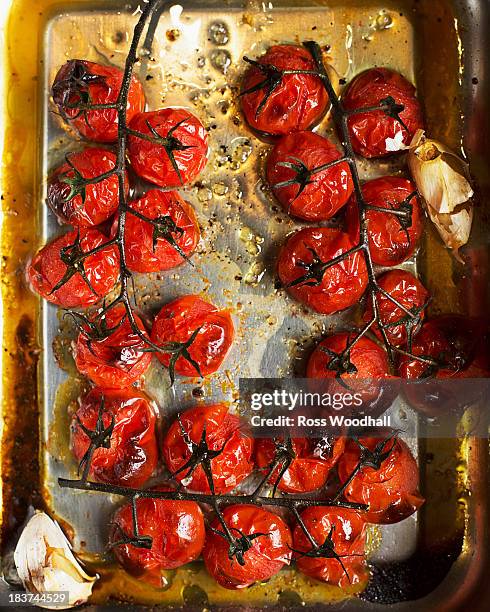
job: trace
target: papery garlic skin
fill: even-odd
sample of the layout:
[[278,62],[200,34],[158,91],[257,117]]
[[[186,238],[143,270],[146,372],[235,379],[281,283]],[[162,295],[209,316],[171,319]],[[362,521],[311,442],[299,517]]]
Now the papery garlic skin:
[[18,542],[14,554],[14,561],[20,578],[27,591],[37,594],[60,591],[68,592],[68,601],[64,604],[59,603],[41,602],[35,604],[41,607],[52,609],[67,609],[81,604],[87,601],[91,594],[93,586],[98,577],[89,576],[83,569],[72,553],[69,543],[58,524],[43,512],[36,512],[28,522],[24,528]]

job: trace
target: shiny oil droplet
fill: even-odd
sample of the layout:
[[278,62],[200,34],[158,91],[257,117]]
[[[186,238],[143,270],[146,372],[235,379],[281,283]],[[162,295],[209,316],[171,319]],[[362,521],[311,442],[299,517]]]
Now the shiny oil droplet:
[[227,50],[223,49],[217,49],[211,52],[210,58],[212,66],[224,74],[226,73],[231,64],[231,55]]
[[203,186],[198,189],[198,193],[197,196],[199,201],[204,203],[205,202],[210,201],[212,198],[212,192],[210,188],[205,186]]
[[167,30],[166,35],[167,39],[171,42],[174,42],[180,37],[181,33],[179,29],[173,28],[175,29],[171,29]]
[[227,194],[229,190],[229,187],[224,183],[220,182],[216,182],[213,186],[212,189],[214,194],[221,197]]
[[249,139],[240,137],[234,140],[232,144],[232,150],[231,154],[232,162],[232,168],[237,169],[248,160],[253,150],[252,145]]
[[383,11],[381,11],[376,18],[375,23],[375,28],[378,30],[385,30],[391,28],[393,25],[393,20],[391,16],[387,13]]
[[229,31],[227,25],[223,22],[218,21],[211,24],[208,31],[209,37],[212,43],[219,45],[226,45],[229,41]]

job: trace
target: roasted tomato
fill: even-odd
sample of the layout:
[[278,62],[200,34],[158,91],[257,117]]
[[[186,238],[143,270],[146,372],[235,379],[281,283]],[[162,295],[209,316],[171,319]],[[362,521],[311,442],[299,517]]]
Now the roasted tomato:
[[[331,468],[336,464],[345,446],[345,438],[341,437],[332,441],[327,453],[318,444],[317,440],[302,438],[292,438],[292,449],[295,455],[291,463],[278,483],[278,489],[288,493],[301,493],[313,491],[325,485]],[[274,463],[278,449],[273,439],[265,438],[255,442],[255,462],[257,467],[266,471]],[[275,484],[279,476],[281,469],[284,464],[280,464],[271,475],[269,482]]]
[[[118,208],[119,198],[118,176],[114,174],[98,182],[84,184],[83,179],[94,179],[102,175],[113,171],[116,165],[116,155],[110,151],[98,148],[88,148],[78,153],[70,154],[67,158],[67,162],[57,168],[49,178],[47,190],[47,203],[58,218],[60,222],[82,227],[88,227],[101,224],[112,216]],[[126,182],[126,194],[129,188]]]
[[243,112],[248,123],[255,130],[269,135],[278,136],[309,128],[321,118],[328,106],[328,98],[321,79],[315,75],[307,74],[285,74],[281,71],[315,71],[316,67],[311,55],[304,48],[292,45],[278,45],[272,47],[255,62],[250,61],[251,65],[244,77],[241,96]]
[[[157,315],[154,322],[151,336],[153,343],[163,347],[167,344],[175,346],[176,342],[183,346],[191,341],[187,348],[188,358],[182,353],[178,356],[173,366],[175,372],[184,376],[206,376],[218,370],[226,356],[233,341],[234,333],[234,326],[229,312],[225,310],[218,310],[216,306],[194,295],[190,295],[178,298],[163,307]],[[156,356],[166,367],[170,366],[175,351],[166,353],[155,352]]]
[[[61,67],[56,76],[52,88],[53,101],[57,106],[63,118],[71,124],[81,135],[90,140],[98,142],[115,142],[118,134],[118,117],[116,108],[99,108],[90,110],[90,105],[116,104],[121,89],[123,77],[123,71],[113,66],[107,66],[83,60],[70,60]],[[145,100],[144,93],[141,83],[133,76],[129,90],[126,114],[128,122],[138,113],[142,112],[145,107]]]
[[319,221],[329,219],[337,213],[347,202],[353,190],[353,182],[348,164],[344,162],[328,168],[323,167],[342,157],[336,146],[327,139],[309,131],[302,131],[290,134],[282,138],[274,147],[268,159],[266,171],[267,179],[275,195],[285,210],[292,215],[308,221]]
[[[127,265],[133,271],[149,273],[168,270],[176,267],[183,263],[194,251],[200,239],[200,229],[193,208],[175,192],[165,192],[157,190],[150,190],[141,198],[131,202],[126,216],[125,233],[125,250]],[[155,225],[153,225],[136,214],[155,220]]]
[[[139,536],[148,536],[152,538],[151,549],[140,548],[124,541],[127,538],[135,538],[131,504],[126,504],[118,509],[113,517],[110,541],[115,555],[120,564],[131,574],[157,587],[165,587],[168,583],[162,571],[173,569],[195,560],[200,556],[205,540],[205,529],[203,513],[197,503],[189,501],[138,498],[136,502],[136,512]],[[154,491],[168,491],[166,487],[157,487]]]
[[[163,444],[163,456],[169,470],[181,481],[185,481],[187,489],[208,494],[210,489],[205,473],[201,465],[194,470],[188,464],[192,456],[186,437],[197,446],[204,436],[208,447],[211,451],[219,451],[211,461],[214,488],[216,493],[225,493],[231,491],[250,474],[253,468],[252,458],[253,448],[253,440],[244,429],[240,419],[228,412],[228,407],[225,403],[194,407],[182,413],[180,419],[173,422],[165,436]],[[181,424],[185,433],[184,437]]]
[[[124,389],[139,381],[149,367],[152,356],[145,341],[135,333],[128,319],[124,305],[120,304],[108,310],[103,319],[98,322],[94,331],[85,326],[86,331],[80,333],[73,349],[73,354],[76,366],[79,372],[90,379],[95,384],[107,388]],[[142,320],[134,314],[135,321],[142,333],[147,336]]]
[[[360,513],[354,510],[314,506],[302,511],[301,518],[305,526],[319,548],[320,552],[325,551],[325,557],[319,556],[299,524],[295,527],[293,534],[293,547],[297,564],[299,571],[310,577],[338,587],[345,588],[367,582],[369,574],[365,556],[365,546],[366,540],[365,523]],[[337,558],[331,555],[332,549]]]
[[[137,115],[130,124],[131,131],[128,141],[128,153],[131,164],[137,174],[143,178],[157,185],[164,187],[177,187],[189,183],[194,180],[206,165],[208,148],[208,136],[206,130],[197,117],[184,109],[176,108],[168,108]],[[145,136],[140,137],[138,133]]]
[[[156,412],[145,395],[132,389],[114,390],[95,388],[79,400],[79,407],[72,420],[71,431],[71,442],[73,453],[83,469],[86,463],[91,440],[90,435],[103,437],[104,430],[108,433],[101,446],[95,449],[90,464],[90,475],[98,481],[122,486],[139,487],[149,479],[157,466],[158,452],[156,433]],[[98,420],[102,404],[102,426],[98,428]]]
[[[409,272],[397,269],[386,272],[377,281],[381,290],[377,295],[380,320],[382,326],[390,343],[395,346],[401,346],[407,343],[409,329],[412,335],[416,334],[425,315],[425,307],[428,301],[429,293],[418,279]],[[372,320],[373,316],[372,303],[368,300],[363,318],[367,322]],[[376,322],[372,329],[378,338],[383,339],[379,326]],[[388,295],[392,297],[399,305],[391,300]]]
[[80,231],[73,231],[55,239],[42,248],[33,258],[27,267],[27,278],[33,289],[45,299],[52,303],[65,308],[85,307],[95,303],[108,294],[119,278],[119,253],[116,246],[109,246],[83,259],[83,254],[93,250],[107,242],[107,238],[95,229],[80,229]]
[[402,75],[387,68],[372,68],[361,73],[354,78],[347,87],[342,98],[342,104],[346,110],[351,111],[380,106],[394,101],[398,107],[390,107],[400,114],[392,116],[390,111],[378,110],[355,113],[349,117],[348,124],[351,141],[355,152],[367,158],[383,156],[401,150],[410,143],[417,129],[423,129],[423,119],[420,105],[415,94],[415,87],[406,79]]
[[344,260],[326,269],[325,264],[354,247],[348,235],[337,229],[331,228],[307,228],[296,232],[290,236],[280,251],[278,262],[278,274],[282,283],[293,297],[319,313],[330,314],[343,310],[357,303],[366,289],[368,282],[366,266],[363,254],[359,251],[350,255]]
[[[379,470],[369,465],[363,465],[347,487],[344,494],[347,500],[356,503],[368,504],[369,508],[364,514],[366,522],[381,524],[389,524],[399,522],[417,511],[424,501],[418,490],[419,474],[417,463],[405,442],[399,439],[387,438],[360,438],[359,442],[366,449],[374,454],[374,459],[367,457],[374,463],[379,462]],[[338,464],[338,470],[340,481],[344,484],[356,469],[361,458],[361,449],[356,441],[349,440],[345,452],[341,457]]]
[[[382,266],[397,266],[413,255],[417,246],[423,230],[423,216],[415,185],[410,181],[403,178],[386,176],[369,181],[362,186],[363,195],[367,205],[379,209],[386,209],[387,212],[371,209],[366,212],[370,251],[373,262]],[[346,218],[347,230],[352,240],[357,243],[359,239],[359,213],[356,199],[354,195],[350,200],[346,210]],[[403,214],[392,214],[389,209]]]
[[[238,555],[232,555],[229,541],[224,536],[223,527],[217,519],[211,524],[214,531],[208,530],[203,551],[203,557],[207,570],[221,586],[230,589],[241,589],[266,580],[278,573],[285,564],[289,564],[292,555],[291,546],[291,534],[288,526],[280,517],[265,509],[250,505],[234,505],[224,509],[223,518],[236,542],[235,547],[238,551]],[[243,566],[239,561],[240,555]]]

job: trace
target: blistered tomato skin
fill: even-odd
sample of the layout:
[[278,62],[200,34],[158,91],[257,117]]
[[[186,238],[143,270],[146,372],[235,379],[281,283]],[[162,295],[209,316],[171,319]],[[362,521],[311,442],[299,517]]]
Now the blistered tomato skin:
[[[207,531],[205,545],[203,551],[203,557],[207,570],[222,587],[229,589],[243,589],[255,583],[267,580],[279,572],[283,566],[289,564],[292,556],[291,545],[292,541],[290,529],[280,517],[262,508],[250,505],[227,506],[223,511],[224,520],[233,535],[238,539],[243,535],[248,536],[255,534],[263,534],[251,539],[252,547],[243,554],[245,564],[241,565],[235,557],[229,558],[229,542],[222,536],[210,530]],[[222,532],[223,528],[220,522],[216,519],[211,526],[215,529]]]
[[[283,75],[281,81],[264,104],[267,89],[261,88],[256,91],[244,93],[262,83],[267,76],[257,66],[251,66],[247,71],[243,81],[241,99],[243,112],[248,123],[254,130],[268,135],[279,136],[300,130],[306,130],[319,121],[328,106],[328,97],[320,78],[314,75],[296,74]],[[310,54],[304,48],[291,45],[277,45],[269,48],[267,52],[257,60],[262,66],[271,66],[280,70],[316,70],[315,64]]]
[[[112,549],[117,559],[127,572],[156,587],[165,587],[167,583],[162,572],[176,568],[195,560],[200,556],[205,540],[205,529],[203,513],[197,503],[190,501],[185,501],[142,498],[136,500],[136,508],[139,536],[148,536],[152,538],[152,545],[150,550],[137,547],[131,544],[117,544]],[[110,539],[111,544],[120,542],[123,537],[134,537],[134,533],[131,504],[127,503],[117,510],[113,518]],[[165,491],[170,489],[158,486],[154,491]]]
[[[268,158],[266,172],[268,182],[281,205],[291,215],[309,221],[320,221],[330,219],[346,204],[353,190],[353,182],[348,164],[344,162],[319,172],[315,170],[342,157],[341,153],[329,140],[312,132],[300,131],[285,136],[276,144]],[[303,187],[301,181],[303,173],[308,184]],[[294,180],[293,184],[283,185]]]
[[[125,252],[128,268],[133,271],[145,273],[170,270],[180,265],[186,261],[178,249],[187,257],[191,256],[199,243],[200,235],[199,225],[193,209],[177,192],[165,192],[157,190],[150,190],[142,198],[130,202],[126,217],[125,232]],[[168,239],[161,235],[157,237],[156,244],[154,249],[154,226],[133,214],[131,210],[151,219],[166,217],[166,223],[173,226],[168,229]]]
[[[342,453],[345,446],[345,437],[335,439],[332,443],[330,454],[327,456],[315,454],[316,445],[314,440],[303,438],[292,438],[292,444],[295,457],[279,482],[278,489],[287,493],[304,493],[316,490],[325,485],[331,469],[337,462]],[[265,438],[255,442],[255,461],[257,468],[262,469],[266,472],[273,463],[276,455],[276,446],[273,439]],[[269,479],[270,484],[275,484],[282,466],[278,466]]]
[[[91,141],[110,143],[117,141],[118,131],[118,123],[117,108],[102,108],[90,110],[77,108],[77,106],[91,104],[96,105],[115,104],[118,98],[123,78],[123,71],[117,68],[83,60],[74,59],[67,62],[61,67],[56,76],[52,88],[52,95],[55,104],[64,118],[78,131],[80,135]],[[141,84],[133,75],[129,91],[127,109],[127,121],[130,122],[133,117],[145,109],[145,95]]]
[[[213,404],[189,409],[181,414],[181,422],[190,439],[197,444],[201,441],[204,428],[206,432],[206,441],[210,450],[223,449],[211,462],[215,493],[226,493],[231,491],[250,474],[253,468],[253,440],[244,429],[243,424],[236,415],[229,414],[227,404]],[[184,438],[179,421],[175,420],[170,427],[165,436],[163,444],[163,457],[168,468],[173,474],[185,465],[191,456],[191,452]],[[185,487],[193,492],[209,493],[210,489],[203,467],[199,465],[188,480],[188,470],[184,470],[175,476],[180,481],[186,481]]]
[[368,278],[364,256],[359,251],[350,255],[344,260],[326,269],[319,283],[314,285],[304,282],[291,286],[292,283],[305,276],[308,266],[314,263],[315,253],[320,262],[325,263],[355,247],[348,235],[337,229],[331,228],[307,228],[298,231],[288,238],[280,252],[278,260],[278,274],[282,283],[293,297],[317,312],[324,314],[332,314],[345,309],[357,303],[367,288]]
[[133,389],[119,390],[109,390],[96,387],[81,399],[79,407],[73,417],[71,427],[71,445],[75,458],[80,462],[88,451],[90,444],[89,436],[84,432],[80,423],[91,432],[96,430],[100,407],[103,400],[103,412],[102,417],[104,430],[110,428],[113,420],[114,425],[110,436],[108,448],[100,447],[95,449],[90,464],[90,476],[100,482],[122,486],[139,487],[147,481],[157,467],[158,455],[156,432],[156,414],[148,399],[140,392]]
[[155,132],[162,139],[167,139],[178,170],[178,173],[174,167],[170,156],[163,144],[130,134],[128,140],[128,154],[132,167],[139,176],[154,184],[164,187],[179,187],[189,183],[197,177],[204,168],[207,162],[208,144],[208,135],[206,130],[199,119],[186,110],[178,108],[167,108],[137,115],[130,123],[130,129],[134,132],[141,133],[151,139],[156,139]]
[[[151,353],[147,351],[147,343],[134,332],[127,317],[125,307],[121,304],[110,309],[105,316],[105,323],[108,330],[113,330],[106,338],[93,340],[87,334],[81,331],[73,348],[73,354],[76,366],[79,372],[90,379],[95,384],[107,388],[124,389],[139,381],[149,367],[152,357]],[[147,336],[144,326],[140,318],[135,314],[135,321],[142,333]]]
[[[345,494],[346,499],[351,502],[367,504],[369,508],[363,515],[367,522],[378,524],[392,524],[403,520],[418,510],[425,501],[418,491],[419,481],[419,471],[417,463],[405,442],[401,440],[387,439],[383,446],[383,452],[391,451],[378,470],[368,466],[364,466],[353,479],[347,487]],[[340,459],[338,465],[339,478],[342,483],[346,482],[358,465],[361,451],[358,445],[354,440],[350,440],[347,444],[345,452]],[[360,438],[359,442],[372,451],[382,439],[378,438]]]
[[[82,227],[89,227],[101,224],[110,218],[117,211],[119,200],[119,191],[118,176],[114,174],[101,181],[85,185],[85,197],[80,192],[70,197],[72,191],[71,180],[74,190],[81,189],[72,183],[79,179],[72,167],[85,179],[93,179],[103,174],[113,171],[116,166],[116,155],[110,151],[98,148],[88,148],[78,153],[70,154],[68,158],[70,164],[66,163],[57,168],[49,178],[47,190],[47,203],[61,223]],[[128,186],[126,182],[126,195],[128,190]]]
[[107,242],[107,238],[97,230],[92,228],[69,232],[47,244],[36,254],[28,265],[26,272],[28,281],[35,292],[51,303],[66,308],[86,307],[99,301],[109,293],[116,283],[119,277],[119,253],[116,246],[109,246],[96,253],[85,258],[84,263],[84,269],[89,285],[83,278],[79,272],[74,273],[64,284],[54,291],[55,287],[61,282],[67,271],[67,265],[63,262],[61,256],[64,251],[68,256],[75,252],[74,245],[79,237],[81,252],[86,253]]
[[366,540],[365,523],[360,513],[354,510],[314,506],[308,508],[301,513],[301,519],[318,546],[323,545],[330,536],[333,542],[335,553],[341,558],[341,562],[334,558],[309,557],[304,555],[312,550],[312,544],[305,534],[300,525],[296,526],[293,533],[293,546],[298,570],[303,574],[331,585],[346,588],[367,582],[369,574],[365,556],[365,548]]
[[[402,211],[407,209],[410,216],[406,218],[376,210],[367,210],[366,215],[371,256],[374,263],[386,267],[399,265],[412,256],[417,248],[423,229],[423,213],[414,183],[404,178],[387,176],[368,181],[362,185],[362,191],[366,204],[372,207]],[[359,241],[359,213],[356,198],[352,195],[346,210],[346,219],[347,231],[353,241]],[[411,211],[406,207],[408,203],[411,207]]]
[[[183,343],[187,342],[195,331],[200,329],[188,349],[190,356],[199,366],[199,370],[202,376],[207,376],[217,371],[223,362],[232,344],[234,336],[234,326],[229,312],[225,310],[220,310],[212,304],[194,295],[188,295],[177,299],[164,306],[157,315],[154,322],[151,335],[152,342],[160,346],[174,342]],[[192,364],[181,355],[175,363],[175,372],[183,376],[197,376],[198,372]],[[170,363],[171,353],[155,352],[156,356],[167,368]]]
[[404,109],[399,115],[401,122],[395,118],[389,116],[382,110],[352,114],[347,121],[351,140],[355,152],[367,158],[381,157],[401,150],[410,143],[417,129],[423,129],[423,119],[421,109],[415,93],[415,87],[404,77],[400,74],[387,68],[372,68],[361,73],[354,78],[347,87],[342,97],[342,103],[346,111],[379,106],[387,97],[393,98],[397,104],[403,105]]

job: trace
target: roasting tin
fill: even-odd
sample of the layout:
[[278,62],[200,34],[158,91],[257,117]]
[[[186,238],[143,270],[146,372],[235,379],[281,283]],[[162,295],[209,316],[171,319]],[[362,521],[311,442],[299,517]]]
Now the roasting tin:
[[[152,315],[162,304],[183,293],[200,293],[231,311],[239,333],[222,371],[206,382],[181,379],[172,391],[165,371],[155,361],[144,385],[159,405],[163,417],[199,398],[237,400],[239,377],[290,377],[304,373],[304,357],[322,334],[346,324],[354,315],[322,317],[308,313],[276,287],[274,264],[278,247],[289,232],[300,226],[277,208],[262,182],[262,165],[269,146],[258,141],[246,128],[236,104],[237,84],[244,69],[242,55],[259,56],[270,44],[313,39],[330,47],[331,61],[340,78],[348,79],[371,65],[389,65],[417,83],[429,134],[456,149],[465,148],[478,189],[476,216],[466,269],[455,266],[429,225],[417,260],[418,270],[433,295],[432,312],[461,312],[476,316],[488,313],[488,199],[490,175],[487,156],[488,86],[486,73],[489,8],[485,0],[443,0],[239,2],[196,0],[182,5],[167,3],[156,22],[153,45],[136,69],[144,84],[150,109],[166,105],[186,106],[210,128],[211,160],[199,181],[183,193],[196,209],[204,236],[194,267],[135,279],[140,303]],[[490,538],[488,531],[488,445],[486,439],[410,439],[410,443],[419,460],[423,493],[428,501],[418,515],[370,534],[373,577],[361,600],[286,570],[264,585],[236,594],[216,587],[198,564],[172,573],[167,591],[152,590],[102,561],[108,520],[118,499],[58,488],[57,477],[75,477],[76,467],[68,449],[69,407],[84,386],[74,370],[68,348],[74,332],[53,306],[39,303],[26,289],[22,272],[29,253],[60,230],[44,204],[44,177],[74,143],[49,107],[49,86],[60,64],[73,57],[122,65],[139,11],[138,2],[67,2],[15,0],[7,30],[5,119],[7,128],[4,154],[2,247],[4,323],[2,485],[2,538],[5,571],[12,542],[29,506],[46,507],[66,529],[83,558],[102,575],[92,601],[100,607],[112,597],[138,604],[199,608],[219,606],[224,609],[277,607],[327,609],[407,609],[436,610],[488,609],[490,586],[485,578]],[[363,178],[398,171],[403,161],[360,164]],[[410,413],[411,427],[417,427],[416,417]],[[321,128],[331,129],[327,116]]]

